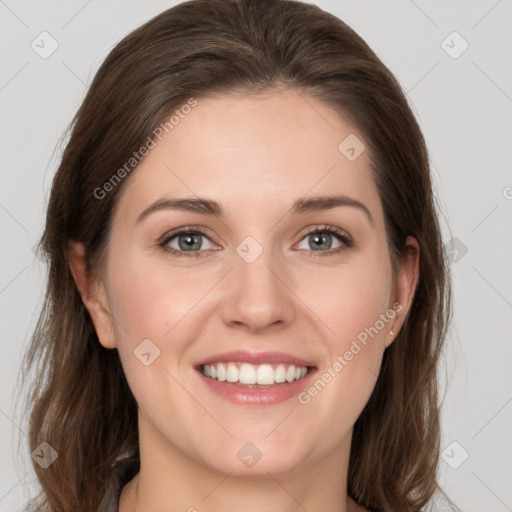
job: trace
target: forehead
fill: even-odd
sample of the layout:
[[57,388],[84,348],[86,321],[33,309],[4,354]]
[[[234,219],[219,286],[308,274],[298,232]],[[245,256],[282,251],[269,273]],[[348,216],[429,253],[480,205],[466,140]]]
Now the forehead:
[[315,99],[292,91],[245,96],[198,97],[196,106],[180,116],[178,121],[149,152],[131,176],[123,193],[119,208],[129,205],[130,211],[141,210],[150,202],[168,195],[184,197],[207,196],[234,209],[274,208],[288,204],[305,195],[341,193],[369,203],[379,203],[378,193],[374,184],[368,149],[364,149],[364,138],[356,128],[350,125],[330,107]]

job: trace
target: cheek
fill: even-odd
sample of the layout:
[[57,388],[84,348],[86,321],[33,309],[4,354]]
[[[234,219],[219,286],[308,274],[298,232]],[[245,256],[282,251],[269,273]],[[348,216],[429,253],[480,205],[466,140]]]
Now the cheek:
[[118,352],[131,389],[139,405],[146,413],[171,415],[173,409],[179,408],[180,404],[187,401],[173,377],[181,380],[177,367],[188,347],[187,338],[183,332],[198,300],[212,286],[198,278],[194,279],[142,255],[128,256],[128,250],[123,261],[116,265],[116,260],[112,257],[109,275],[109,301],[112,309]]
[[[300,292],[306,300],[309,307],[324,323],[330,333],[327,337],[331,354],[343,352],[348,349],[351,341],[374,326],[388,308],[391,295],[392,285],[391,266],[384,257],[380,261],[371,255],[360,259],[353,264],[328,269],[321,273],[316,273],[314,277],[308,278],[306,287]],[[380,339],[384,338],[388,330],[379,322],[377,326],[380,334]]]
[[388,306],[392,287],[391,268],[384,259],[380,261],[363,262],[359,265],[343,267],[329,273],[329,279],[318,280],[308,297],[308,303],[329,329],[329,334],[325,338],[325,357],[314,382],[299,398],[299,402],[304,405],[312,416],[318,418],[329,418],[343,431],[350,429],[369,399],[379,373],[386,338],[395,312]]
[[109,291],[118,351],[126,374],[135,395],[146,404],[157,397],[143,397],[147,390],[161,388],[162,381],[171,377],[162,371],[165,367],[174,372],[170,361],[180,361],[186,349],[187,338],[179,335],[183,322],[205,290],[201,283],[190,279],[157,263],[148,266],[148,258],[134,256],[130,259],[126,258],[121,264],[111,266]]
[[142,255],[123,262],[113,270],[110,275],[111,302],[115,313],[126,329],[117,329],[123,341],[129,331],[130,343],[139,343],[145,338],[163,341],[181,320],[190,312],[201,297],[212,285],[204,279],[195,278],[191,272],[185,272],[180,269],[173,269],[159,262],[155,263],[152,259]]

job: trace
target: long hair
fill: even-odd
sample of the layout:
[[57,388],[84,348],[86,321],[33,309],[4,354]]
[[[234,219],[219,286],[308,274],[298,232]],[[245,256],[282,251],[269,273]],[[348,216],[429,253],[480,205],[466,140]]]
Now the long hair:
[[45,227],[39,246],[49,266],[45,300],[22,367],[24,386],[31,376],[28,401],[30,450],[47,441],[59,456],[47,469],[33,463],[42,490],[32,504],[35,510],[92,512],[97,510],[116,459],[121,452],[138,447],[137,406],[124,374],[117,351],[102,348],[69,268],[67,246],[70,240],[84,243],[89,273],[100,271],[115,205],[130,176],[112,186],[107,195],[95,193],[153,134],[161,122],[190,99],[235,92],[251,94],[282,86],[319,99],[356,126],[364,136],[384,212],[387,240],[395,268],[408,235],[415,237],[420,245],[420,277],[411,309],[398,337],[384,353],[382,368],[372,395],[354,427],[348,474],[348,493],[356,502],[372,511],[422,511],[439,489],[437,475],[440,433],[438,365],[451,314],[449,266],[443,247],[425,140],[398,81],[362,39],[341,20],[313,5],[287,0],[191,0],[167,10],[135,30],[117,44],[100,67],[70,127],[70,136],[52,184]]

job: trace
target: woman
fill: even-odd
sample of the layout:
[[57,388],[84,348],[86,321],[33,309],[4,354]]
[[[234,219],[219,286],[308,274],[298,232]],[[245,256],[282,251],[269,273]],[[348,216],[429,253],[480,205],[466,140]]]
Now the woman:
[[231,510],[424,511],[439,488],[436,475],[439,453],[439,411],[436,374],[450,314],[449,278],[432,191],[427,150],[420,129],[395,78],[358,35],[343,22],[315,6],[292,1],[194,0],[167,10],[124,38],[102,64],[78,113],[52,187],[42,247],[50,266],[46,301],[27,356],[27,370],[40,368],[31,396],[30,443],[42,491],[34,509],[58,511]]

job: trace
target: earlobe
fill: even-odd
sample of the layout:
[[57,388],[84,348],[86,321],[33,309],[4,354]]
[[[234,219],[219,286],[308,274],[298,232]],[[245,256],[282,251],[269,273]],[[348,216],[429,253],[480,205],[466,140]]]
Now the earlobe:
[[106,348],[116,348],[116,343],[111,314],[110,314],[104,286],[96,277],[90,275],[88,271],[84,244],[79,242],[68,242],[68,258],[70,269],[83,302],[90,315],[100,342]]
[[393,342],[404,323],[412,304],[418,283],[419,277],[419,269],[420,249],[417,241],[413,236],[408,236],[405,242],[405,246],[403,250],[396,279],[395,296],[393,303],[400,305],[400,309],[393,307],[397,313],[397,315],[385,342],[386,348]]

